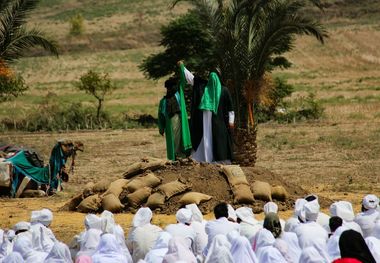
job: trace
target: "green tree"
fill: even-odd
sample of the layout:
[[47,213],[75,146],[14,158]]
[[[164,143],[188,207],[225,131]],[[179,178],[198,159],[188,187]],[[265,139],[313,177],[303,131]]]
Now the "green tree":
[[17,97],[27,90],[27,87],[22,77],[18,76],[11,76],[1,75],[0,73],[0,102],[6,101],[14,97]]
[[98,103],[97,108],[97,113],[96,118],[100,124],[100,115],[106,95],[113,93],[111,92],[117,88],[111,81],[108,74],[102,75],[91,70],[87,72],[87,73],[80,77],[80,81],[77,84],[77,88],[95,97]]

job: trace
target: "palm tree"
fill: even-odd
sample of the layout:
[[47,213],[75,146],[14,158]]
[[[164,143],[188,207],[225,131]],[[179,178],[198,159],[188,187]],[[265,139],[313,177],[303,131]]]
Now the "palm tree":
[[[271,87],[269,73],[276,67],[290,67],[290,62],[282,55],[292,49],[296,35],[312,35],[322,43],[328,35],[322,25],[302,11],[308,1],[320,7],[319,0],[189,0],[194,4],[195,9],[203,23],[209,30],[214,39],[218,64],[225,82],[232,91],[237,113],[237,127],[241,129],[237,139],[248,136],[253,129],[254,132],[249,144],[255,147],[256,129],[253,110],[255,104],[259,103]],[[247,147],[235,147],[243,151],[247,151]],[[250,162],[254,162],[256,157],[251,155]],[[174,5],[181,1],[177,0]],[[255,155],[255,150],[251,153]]]
[[25,51],[33,47],[39,46],[53,54],[58,56],[58,50],[56,42],[46,37],[46,36],[43,32],[36,28],[28,29],[25,26],[27,17],[31,11],[35,9],[39,1],[37,0],[0,0],[0,63],[10,63],[24,56],[25,55]]

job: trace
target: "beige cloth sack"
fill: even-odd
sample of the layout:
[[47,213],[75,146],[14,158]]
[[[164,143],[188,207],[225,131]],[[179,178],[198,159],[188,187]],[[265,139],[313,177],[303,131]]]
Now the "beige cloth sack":
[[289,196],[289,195],[286,189],[282,186],[273,186],[271,190],[271,195],[273,200],[274,199],[281,201],[286,201]]
[[152,189],[148,187],[144,187],[140,189],[131,194],[128,194],[127,197],[129,203],[132,207],[136,208],[138,207],[147,200],[150,195],[151,195]]
[[173,196],[184,192],[190,188],[190,187],[183,183],[177,180],[159,186],[158,189],[161,192],[165,195],[166,199],[170,199]]
[[266,182],[259,181],[255,181],[252,186],[252,188],[253,194],[255,199],[265,201],[272,201],[271,194],[271,186]]
[[150,172],[143,176],[140,176],[135,178],[126,185],[126,189],[131,193],[141,188],[146,186],[151,188],[155,188],[157,186],[161,183],[161,180],[152,173]]
[[236,186],[234,185],[244,184],[249,185],[249,184],[243,171],[239,165],[223,165],[222,168],[223,171],[226,176],[229,183],[231,187]]
[[94,212],[98,211],[101,206],[101,201],[102,201],[101,197],[97,194],[88,197],[81,201],[77,208],[78,211],[81,212],[87,213],[90,212]]
[[94,194],[93,187],[94,189],[95,184],[92,182],[90,182],[86,184],[84,188],[82,194],[84,199],[85,198],[89,196]]
[[152,209],[158,208],[162,207],[165,203],[165,195],[159,192],[156,192],[149,196],[148,200],[147,201],[146,206]]
[[107,190],[107,191],[102,195],[105,196],[109,194],[114,194],[118,199],[121,193],[122,193],[124,188],[129,181],[126,179],[119,179],[114,181],[110,184],[110,185]]
[[93,188],[92,189],[94,193],[102,193],[106,191],[109,187],[111,182],[109,179],[103,179],[99,181],[93,186]]
[[189,192],[185,194],[184,194],[179,201],[179,203],[183,205],[192,204],[194,203],[198,205],[203,202],[204,202],[208,201],[212,199],[212,196],[197,192]]
[[235,185],[233,188],[234,199],[234,203],[239,204],[252,204],[254,201],[254,197],[252,193],[249,185],[243,184],[238,184],[240,185]]
[[113,194],[109,194],[102,198],[102,206],[103,210],[107,210],[113,213],[117,213],[121,211],[124,207],[124,206],[117,197]]
[[126,170],[123,175],[124,178],[128,179],[143,172],[143,167],[142,169],[143,163],[141,162],[136,162],[138,163],[134,163],[128,166]]

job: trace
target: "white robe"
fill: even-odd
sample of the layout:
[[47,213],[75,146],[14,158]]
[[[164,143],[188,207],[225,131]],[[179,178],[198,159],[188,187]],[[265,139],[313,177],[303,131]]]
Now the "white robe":
[[92,256],[93,263],[132,263],[132,259],[130,255],[125,255],[116,238],[113,234],[103,234],[100,240],[99,245],[96,251]]
[[206,258],[204,263],[235,263],[235,262],[231,253],[231,245],[226,236],[224,235],[216,235],[213,240],[210,247],[209,252]]
[[94,252],[95,252],[98,246],[100,241],[100,237],[102,233],[102,231],[97,229],[91,229],[87,230],[83,238],[80,243],[80,249],[76,256],[77,257],[84,255],[88,256],[92,256]]
[[233,239],[233,241],[231,245],[231,253],[235,263],[257,263],[259,262],[253,250],[252,249],[251,245],[247,238],[242,236],[237,236],[237,237]]
[[208,236],[208,242],[206,247],[204,251],[204,255],[207,256],[208,250],[211,245],[213,239],[216,235],[221,234],[226,235],[230,232],[232,231],[236,231],[240,233],[240,229],[238,224],[230,222],[227,218],[223,217],[212,221],[209,221],[206,225],[205,230]]
[[280,237],[279,239],[283,240],[287,244],[288,248],[288,252],[293,262],[298,262],[302,251],[299,245],[299,241],[297,236],[295,233],[291,232],[283,232]]
[[380,262],[380,240],[372,236],[365,238],[365,241],[369,249],[376,261],[376,262]]
[[32,237],[32,241],[33,249],[37,250],[42,252],[49,253],[53,246],[56,239],[54,235],[51,230],[46,227],[46,226],[39,222],[32,222],[31,227]]
[[371,209],[364,212],[359,213],[355,218],[354,220],[361,228],[363,233],[363,237],[365,238],[371,235],[377,221],[380,215],[380,213],[375,209]]
[[299,263],[328,263],[330,262],[326,262],[323,256],[321,256],[317,249],[312,246],[311,246],[304,249],[303,250],[300,257]]
[[274,247],[275,241],[275,239],[272,233],[266,229],[261,229],[257,234],[254,239],[253,246],[253,248],[256,253],[257,259],[258,257],[258,262],[273,263],[287,263],[286,259],[284,258],[278,249]]
[[182,238],[178,237],[173,237],[169,242],[167,255],[164,256],[163,263],[177,263],[181,261],[183,261],[189,263],[197,263],[196,257],[193,254],[186,246]]
[[147,263],[160,263],[162,262],[164,257],[168,251],[168,244],[172,237],[168,232],[162,231],[156,241],[153,247],[146,255],[144,259]]
[[184,239],[188,248],[194,253],[196,248],[195,242],[196,236],[196,234],[194,230],[191,226],[186,225],[182,223],[179,223],[175,224],[169,224],[165,229],[165,231],[169,233],[174,237],[180,237]]
[[326,243],[328,239],[328,234],[327,232],[322,226],[315,222],[311,221],[311,222],[302,223],[295,229],[295,233],[296,233],[299,240],[300,247],[303,249],[307,247],[312,246],[317,242]]
[[340,226],[342,227],[338,227],[334,233],[332,234],[327,242],[327,250],[328,254],[332,261],[341,258],[340,250],[339,245],[339,240],[341,235],[344,231],[349,230],[344,226]]
[[20,253],[16,252],[11,252],[10,254],[3,259],[2,263],[23,263],[25,262],[23,258]]
[[16,252],[20,253],[25,261],[25,262],[36,263],[43,263],[48,254],[46,253],[37,251],[33,249],[32,244],[29,238],[23,237],[19,237],[15,242],[13,249],[14,252]]
[[153,247],[159,235],[163,230],[157,226],[156,226],[149,223],[142,226],[135,227],[130,232],[128,236],[127,245],[130,252],[132,256],[133,262],[137,262],[140,259],[144,259],[146,255]]
[[72,262],[70,251],[68,247],[63,243],[59,242],[55,242],[55,243],[52,249],[45,260],[45,262],[43,263],[72,263],[73,261]]

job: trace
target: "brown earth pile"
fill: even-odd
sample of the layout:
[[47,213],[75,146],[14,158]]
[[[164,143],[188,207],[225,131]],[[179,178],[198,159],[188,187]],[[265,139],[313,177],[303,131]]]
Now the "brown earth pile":
[[[237,203],[236,195],[238,187],[235,185],[231,184],[231,178],[227,178],[225,171],[221,165],[209,164],[200,164],[187,159],[176,162],[169,162],[164,160],[154,159],[145,159],[140,162],[132,164],[126,168],[126,172],[121,177],[118,181],[123,190],[119,196],[119,199],[124,207],[119,211],[130,212],[134,212],[141,206],[145,206],[147,202],[155,204],[151,207],[156,213],[173,214],[181,207],[181,198],[187,193],[186,200],[190,196],[189,192],[196,192],[195,197],[204,196],[197,193],[206,194],[212,198],[197,199],[201,200],[199,207],[203,213],[209,213],[217,203],[224,201],[231,204],[236,208],[243,205],[251,207],[255,213],[260,213],[266,201],[248,198],[243,198],[245,203]],[[274,194],[268,197],[278,204],[280,211],[292,209],[296,198],[303,197],[308,193],[300,187],[287,182],[286,179],[273,173],[261,167],[242,167],[246,180],[239,178],[239,186],[244,185],[244,194],[249,196],[256,195],[252,191],[254,183],[258,181],[270,183],[274,192],[282,188],[281,194]],[[103,198],[108,194],[109,190],[102,193],[89,191],[88,185],[83,193],[76,196],[65,205],[61,210],[79,211],[83,211],[83,203],[79,205],[82,201],[91,198],[91,194],[96,195],[96,199]],[[103,209],[100,202],[97,208],[91,207],[92,212],[99,212]],[[150,178],[137,190],[135,186],[145,180],[141,177]],[[329,203],[329,200],[319,199],[322,207]],[[125,178],[128,180],[119,180]],[[232,182],[236,184],[236,180]]]

